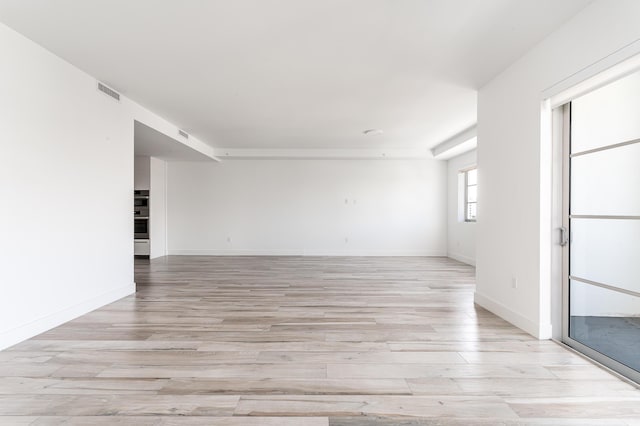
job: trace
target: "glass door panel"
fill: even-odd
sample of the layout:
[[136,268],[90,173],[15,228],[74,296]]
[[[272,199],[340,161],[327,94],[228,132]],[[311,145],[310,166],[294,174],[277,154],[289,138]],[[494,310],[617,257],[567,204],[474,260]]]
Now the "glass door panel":
[[571,243],[570,276],[597,282],[640,293],[640,221],[611,219],[571,219],[571,226],[572,239]]
[[618,292],[577,281],[571,280],[570,285],[571,298],[570,311],[570,337],[590,348],[636,371],[640,371],[640,315],[640,297]]
[[572,151],[576,153],[626,141],[632,140],[640,137],[640,121],[639,117],[640,105],[640,73],[633,74],[580,97],[572,102]]
[[[615,148],[571,157],[571,208],[572,214],[607,215],[640,215],[640,142]],[[638,120],[640,123],[640,111]]]
[[569,228],[569,242],[565,249],[568,262],[565,273],[565,280],[568,297],[565,302],[568,315],[564,339],[570,345],[636,381],[640,381],[640,71],[571,101],[569,138],[565,146],[568,153],[568,194],[566,194],[565,221]]

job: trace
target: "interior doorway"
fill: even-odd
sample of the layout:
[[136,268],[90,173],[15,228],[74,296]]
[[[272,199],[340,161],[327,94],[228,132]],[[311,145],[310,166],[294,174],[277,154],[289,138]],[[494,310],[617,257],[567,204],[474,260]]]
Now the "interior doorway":
[[638,71],[573,99],[558,107],[554,116],[562,120],[562,223],[560,241],[562,257],[562,342],[635,381],[640,383],[640,271],[640,73]]

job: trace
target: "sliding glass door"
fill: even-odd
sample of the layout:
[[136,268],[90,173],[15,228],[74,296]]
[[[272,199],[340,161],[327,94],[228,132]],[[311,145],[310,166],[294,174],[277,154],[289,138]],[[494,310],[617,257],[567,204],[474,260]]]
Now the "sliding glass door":
[[636,73],[573,100],[565,109],[568,118],[570,131],[565,134],[565,152],[570,153],[565,160],[565,198],[565,226],[567,230],[565,252],[565,342],[606,365],[636,381],[640,381],[640,73]]

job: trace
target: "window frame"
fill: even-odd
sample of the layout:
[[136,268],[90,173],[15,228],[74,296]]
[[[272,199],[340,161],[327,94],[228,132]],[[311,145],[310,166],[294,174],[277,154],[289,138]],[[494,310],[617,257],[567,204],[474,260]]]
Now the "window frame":
[[[477,200],[474,202],[469,202],[468,195],[469,184],[468,181],[468,173],[475,169],[477,174],[477,165],[474,165],[461,170],[459,172],[464,174],[464,222],[473,223],[477,222]],[[472,218],[469,217],[469,204],[476,204],[476,217]],[[476,178],[476,182],[473,186],[478,186],[477,177]]]

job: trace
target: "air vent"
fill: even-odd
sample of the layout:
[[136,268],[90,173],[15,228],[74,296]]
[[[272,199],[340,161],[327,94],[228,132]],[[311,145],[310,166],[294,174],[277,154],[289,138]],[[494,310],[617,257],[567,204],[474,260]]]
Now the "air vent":
[[179,135],[185,138],[186,139],[190,138],[189,137],[189,135],[185,132],[182,130],[178,130]]
[[107,86],[100,82],[98,82],[98,90],[118,101],[120,101],[120,94]]

